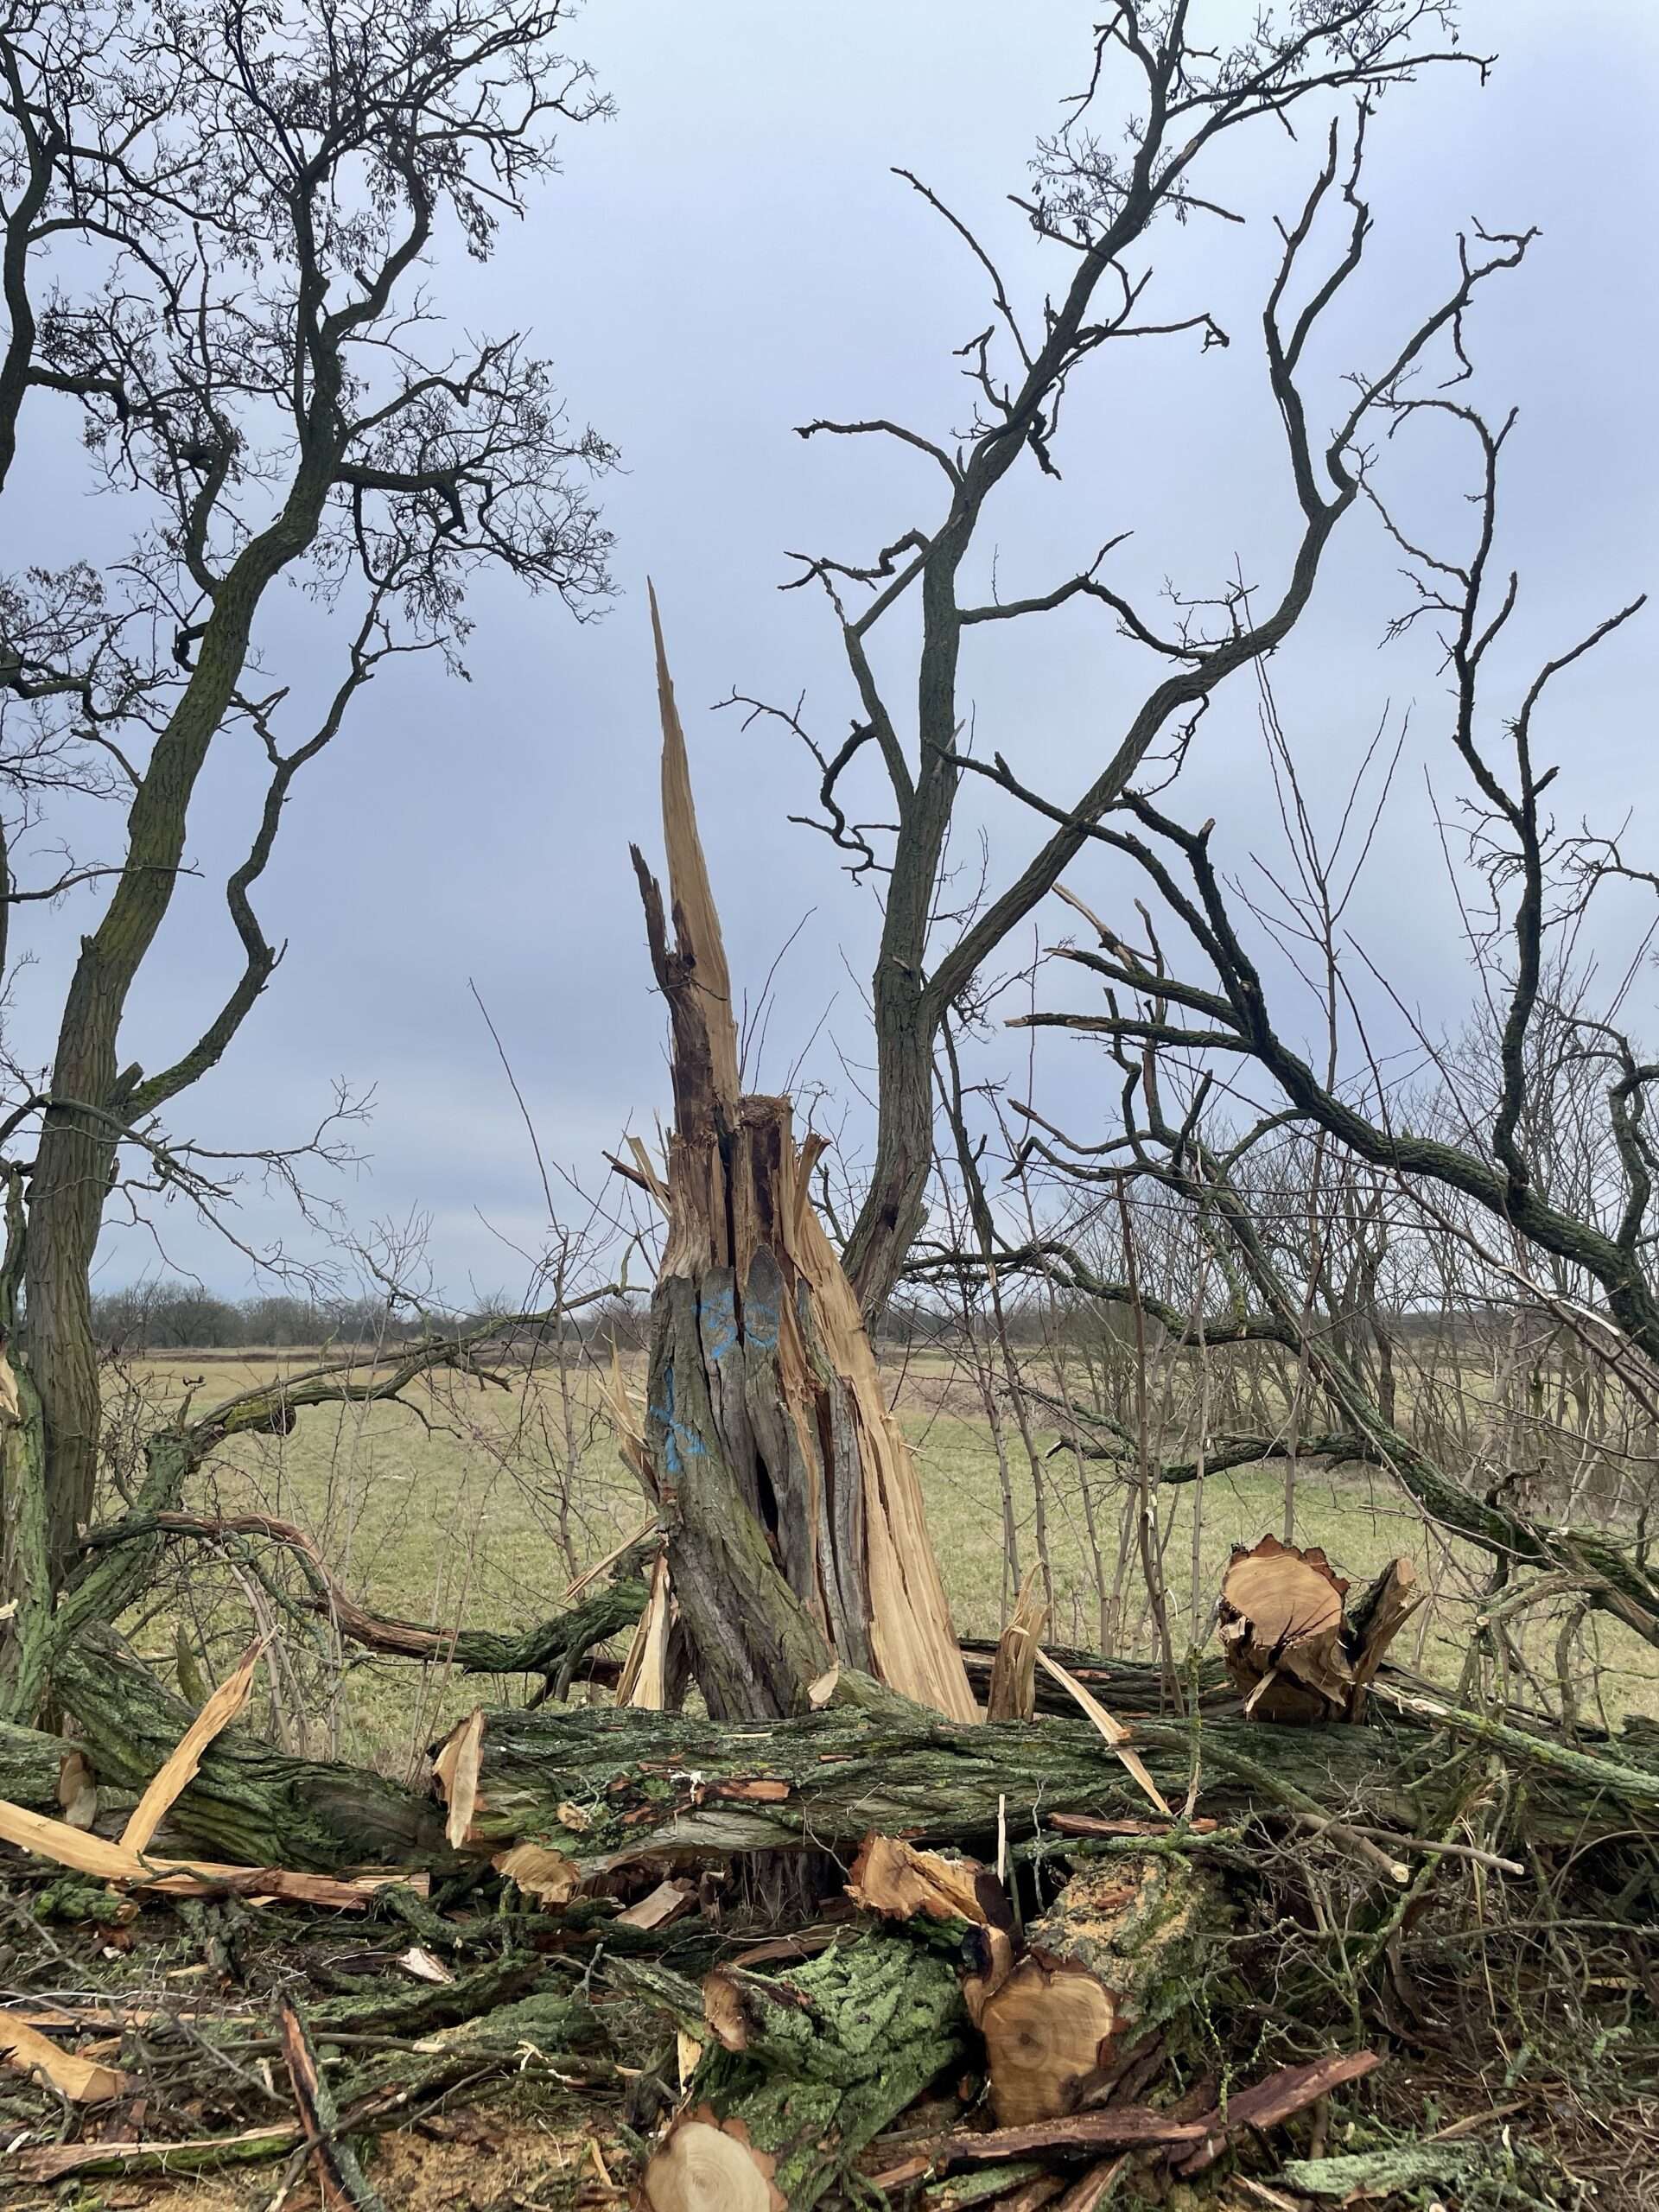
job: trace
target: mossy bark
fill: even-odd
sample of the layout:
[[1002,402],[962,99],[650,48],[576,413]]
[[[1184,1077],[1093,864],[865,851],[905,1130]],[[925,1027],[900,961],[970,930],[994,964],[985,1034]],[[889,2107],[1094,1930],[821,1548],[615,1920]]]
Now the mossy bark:
[[[723,1724],[671,1714],[557,1707],[491,1712],[484,1726],[477,1837],[493,1849],[525,1837],[550,1840],[590,1865],[603,1866],[666,1851],[694,1855],[811,1847],[850,1853],[870,1829],[972,1849],[994,1840],[1002,1804],[1009,1833],[1029,1837],[1050,1812],[1078,1811],[1140,1819],[1145,1797],[1089,1725],[1043,1717],[1029,1723],[963,1726],[899,1705],[893,1712],[831,1709],[791,1720]],[[1140,1722],[1134,1744],[1171,1802],[1185,1796],[1195,1752],[1201,1761],[1203,1811],[1224,1818],[1250,1810],[1326,1813],[1424,1835],[1446,1808],[1447,1731],[1465,1719],[1439,1706],[1428,1726],[1383,1721],[1271,1733],[1243,1721],[1208,1721],[1197,1737],[1181,1724]],[[1503,1747],[1528,1777],[1516,1827],[1531,1841],[1567,1840],[1626,1827],[1659,1804],[1659,1770],[1598,1758],[1509,1730]],[[575,1840],[556,1815],[562,1802],[581,1806],[590,1823]]]
[[1075,1875],[1042,1916],[1028,1926],[1027,1953],[983,2006],[981,2024],[988,2050],[994,2105],[1001,2125],[1017,2125],[1073,2111],[1143,2053],[1170,2037],[1189,2042],[1204,2011],[1196,1999],[1204,1983],[1205,1955],[1228,1915],[1213,1878],[1174,1853],[1096,1861]]
[[73,1747],[60,1738],[44,1732],[0,1722],[0,1797],[29,1808],[58,1815],[57,1784],[63,1760]]
[[[703,1719],[599,1708],[493,1711],[485,1721],[476,1834],[493,1848],[531,1836],[600,1864],[667,1850],[716,1853],[812,1847],[849,1853],[870,1829],[968,1847],[994,1837],[1004,1800],[1010,1832],[1030,1834],[1033,1816],[1062,1809],[1141,1815],[1146,1800],[1099,1736],[1085,1722],[1043,1718],[1030,1723],[962,1726],[907,1707],[890,1712],[831,1709],[791,1720],[716,1725]],[[1276,1763],[1323,1803],[1362,1802],[1375,1815],[1412,1819],[1414,1793],[1395,1770],[1404,1754],[1393,1731],[1302,1731],[1292,1758]],[[1258,1751],[1262,1732],[1236,1722],[1205,1728],[1205,1810],[1276,1800],[1274,1789],[1238,1782],[1211,1753],[1224,1736]],[[1193,1745],[1185,1730],[1166,1723],[1137,1728],[1135,1745],[1166,1792],[1184,1792]],[[579,1805],[590,1821],[575,1843],[556,1810],[562,1802]]]
[[19,1364],[14,1371],[17,1413],[0,1413],[0,1599],[14,1607],[10,1618],[0,1627],[0,1716],[26,1724],[38,1717],[44,1700],[54,1635],[48,1471],[44,1421],[40,1395],[26,1365]]
[[[435,1802],[367,1770],[335,1762],[308,1761],[283,1755],[242,1727],[232,1727],[207,1746],[198,1775],[168,1813],[168,1829],[228,1862],[323,1872],[376,1862],[439,1869],[454,1859],[445,1842],[443,1812]],[[78,1726],[82,1748],[99,1783],[142,1789],[159,1770],[195,1716],[112,1637],[86,1633],[59,1656],[53,1677],[56,1694]]]
[[875,1936],[832,1949],[780,1975],[743,1974],[734,1984],[741,1988],[741,2050],[733,2051],[713,2040],[687,2092],[690,2108],[711,2113],[721,2124],[741,2123],[752,2149],[772,2162],[771,2182],[793,2212],[813,2206],[862,2149],[966,2050],[969,2029],[956,1972],[949,1961],[919,1950],[901,1936]]

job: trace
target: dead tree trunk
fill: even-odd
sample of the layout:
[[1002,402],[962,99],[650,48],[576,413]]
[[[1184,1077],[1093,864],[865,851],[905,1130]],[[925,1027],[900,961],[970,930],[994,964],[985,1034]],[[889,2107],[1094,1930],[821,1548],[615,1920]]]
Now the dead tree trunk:
[[653,1307],[642,1474],[653,1489],[666,1526],[671,1579],[708,1707],[716,1719],[779,1717],[807,1710],[809,1686],[838,1661],[959,1720],[977,1718],[927,1530],[916,1470],[887,1403],[855,1296],[812,1205],[807,1179],[823,1141],[796,1141],[788,1098],[742,1094],[729,975],[694,814],[685,749],[658,628],[658,669],[663,728],[662,798],[671,906],[635,848],[653,969],[671,1013],[675,1115],[664,1184],[646,1175],[668,1218]]

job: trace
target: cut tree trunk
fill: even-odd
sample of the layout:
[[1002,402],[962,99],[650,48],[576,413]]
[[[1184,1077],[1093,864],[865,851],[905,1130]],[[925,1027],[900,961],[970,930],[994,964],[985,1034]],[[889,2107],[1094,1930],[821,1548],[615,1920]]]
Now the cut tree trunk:
[[837,1947],[776,1975],[721,1968],[704,1984],[705,2056],[689,2087],[687,2103],[646,2169],[644,2189],[654,2212],[699,2212],[699,2208],[785,2207],[807,2212],[862,2149],[966,2050],[968,2024],[955,1970],[948,1961],[919,1950],[902,1937],[877,1936]]
[[1074,1875],[1047,1911],[1027,1929],[1027,1952],[983,2007],[980,2023],[987,2048],[993,2105],[1000,2126],[1059,2117],[1096,2100],[1137,2054],[1190,2012],[1191,1989],[1206,1947],[1227,1917],[1216,1886],[1181,1857],[1165,1855],[1101,1861]]
[[808,1177],[823,1141],[797,1146],[788,1098],[741,1094],[730,979],[693,809],[685,748],[658,626],[658,671],[663,728],[662,798],[670,905],[635,849],[653,969],[670,1009],[675,1126],[668,1142],[667,1179],[640,1176],[664,1206],[669,1224],[652,1311],[644,1470],[667,1531],[671,1579],[704,1700],[716,1719],[777,1717],[807,1710],[810,1686],[838,1661],[963,1722],[977,1717],[929,1536],[915,1467],[887,1405],[855,1299],[810,1201]]
[[1230,1676],[1243,1696],[1245,1716],[1268,1721],[1300,1723],[1358,1719],[1370,1686],[1396,1631],[1421,1600],[1409,1560],[1397,1559],[1362,1595],[1350,1614],[1344,1605],[1351,1586],[1333,1572],[1322,1549],[1300,1549],[1268,1535],[1252,1548],[1235,1547],[1223,1580],[1218,1603],[1218,1630]]

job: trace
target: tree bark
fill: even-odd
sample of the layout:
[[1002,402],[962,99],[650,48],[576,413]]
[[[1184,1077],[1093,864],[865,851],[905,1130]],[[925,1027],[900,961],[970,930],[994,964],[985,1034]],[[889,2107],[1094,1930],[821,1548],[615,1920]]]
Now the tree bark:
[[880,1936],[832,1948],[776,1976],[721,1969],[705,1986],[705,2056],[689,2087],[687,2106],[645,2170],[645,2189],[654,2212],[689,2212],[715,2199],[696,2192],[696,2176],[719,2173],[730,2193],[722,2202],[808,2212],[868,2142],[965,2050],[968,2024],[956,1973],[950,1964],[898,1937]]
[[[281,1754],[245,1729],[232,1726],[206,1748],[197,1777],[168,1810],[168,1830],[233,1863],[325,1872],[371,1863],[435,1868],[455,1863],[445,1842],[443,1809],[433,1800],[365,1770],[338,1762],[307,1761]],[[79,1744],[99,1784],[141,1791],[160,1769],[194,1718],[190,1707],[170,1694],[111,1637],[88,1630],[58,1657],[54,1674],[54,1691],[80,1731]]]
[[[995,1842],[1001,1809],[1010,1830],[1028,1837],[1054,1813],[1082,1812],[1144,1821],[1146,1797],[1090,1725],[1043,1718],[1028,1724],[962,1726],[931,1714],[832,1710],[795,1720],[720,1726],[686,1716],[546,1707],[486,1715],[474,1836],[492,1851],[525,1837],[551,1837],[591,1871],[660,1854],[713,1855],[802,1847],[831,1850],[849,1859],[870,1829],[970,1849]],[[1243,1721],[1207,1721],[1198,1738],[1205,1814],[1332,1815],[1412,1835],[1438,1834],[1446,1810],[1426,1747],[1448,1724],[1449,1707],[1433,1706],[1425,1727],[1394,1721],[1271,1732]],[[1659,1808],[1659,1766],[1643,1764],[1623,1738],[1599,1758],[1464,1714],[1450,1724],[1529,1768],[1525,1805],[1515,1816],[1528,1838],[1548,1842],[1629,1827],[1632,1808]],[[1178,1803],[1187,1788],[1195,1739],[1184,1725],[1145,1721],[1134,1730],[1135,1745],[1164,1793]],[[572,1802],[590,1815],[588,1827],[573,1840],[556,1808]]]
[[194,786],[237,690],[264,589],[314,543],[334,472],[340,364],[323,359],[303,429],[301,454],[284,505],[267,527],[245,544],[216,593],[189,681],[155,745],[128,813],[128,853],[121,878],[97,929],[83,938],[61,1017],[52,1075],[53,1101],[45,1113],[27,1201],[25,1357],[43,1408],[49,1471],[49,1550],[54,1584],[73,1557],[78,1529],[92,1516],[102,1414],[98,1359],[91,1319],[90,1273],[122,1128],[149,1110],[137,1069],[118,1074],[118,1036],[130,990],[173,899]]
[[58,1783],[63,1763],[75,1747],[56,1736],[0,1722],[0,1797],[29,1808],[60,1818]]

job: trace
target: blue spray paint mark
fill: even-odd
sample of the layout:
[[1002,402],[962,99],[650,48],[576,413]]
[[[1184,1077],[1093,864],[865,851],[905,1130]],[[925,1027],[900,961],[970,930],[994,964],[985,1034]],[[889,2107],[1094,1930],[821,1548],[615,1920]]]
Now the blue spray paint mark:
[[731,1287],[724,1287],[700,1301],[699,1320],[709,1357],[716,1363],[728,1356],[735,1348],[738,1341],[734,1296]]
[[769,1351],[776,1347],[779,1333],[779,1311],[774,1302],[755,1296],[752,1291],[746,1305],[745,1325],[747,1339],[762,1351]]
[[685,1459],[705,1456],[706,1448],[700,1436],[677,1419],[675,1408],[674,1371],[671,1363],[664,1367],[663,1373],[664,1402],[650,1407],[651,1416],[661,1426],[664,1435],[664,1458],[670,1475],[677,1478],[683,1474]]

